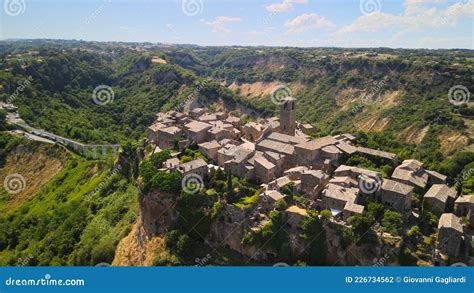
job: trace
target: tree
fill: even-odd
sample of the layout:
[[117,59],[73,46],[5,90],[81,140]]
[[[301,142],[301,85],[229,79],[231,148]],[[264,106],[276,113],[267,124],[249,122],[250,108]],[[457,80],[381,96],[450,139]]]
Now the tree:
[[332,214],[330,210],[325,209],[320,212],[321,219],[324,221],[328,221],[332,218]]
[[229,172],[227,172],[227,185],[226,183],[227,191],[227,200],[229,203],[233,203],[236,202],[235,194],[233,186],[232,177],[231,173]]
[[284,198],[282,198],[278,200],[274,203],[275,210],[276,209],[280,211],[285,210],[287,207],[288,206]]
[[176,253],[181,256],[188,254],[192,251],[192,240],[187,234],[183,234],[181,235],[180,235],[176,244]]
[[382,227],[383,227],[389,232],[393,234],[398,234],[402,231],[404,220],[403,222],[403,218],[401,214],[397,212],[389,210],[386,210],[384,214],[382,222]]
[[151,186],[163,192],[167,192],[176,195],[180,194],[181,188],[181,174],[175,171],[171,172],[160,171],[151,178]]
[[150,156],[150,160],[155,167],[157,168],[161,168],[163,163],[167,160],[171,158],[171,151],[169,150],[164,150]]
[[351,231],[355,241],[358,242],[360,241],[361,244],[366,243],[372,243],[374,240],[374,235],[372,229],[373,221],[371,217],[363,216],[353,216],[348,219],[349,224],[352,226]]
[[172,230],[165,233],[165,247],[169,250],[174,250],[178,241],[180,234],[178,230]]
[[326,241],[326,231],[323,226],[322,221],[317,215],[316,213],[312,213],[310,212],[308,217],[303,220],[301,224],[302,234],[301,233],[302,238],[306,240],[309,244],[309,256],[311,264],[320,265],[324,265],[326,260],[326,254],[327,250]]
[[419,226],[415,225],[416,226],[412,226],[407,232],[408,239],[412,244],[416,244],[418,242],[418,238],[421,236],[422,236],[421,230],[420,230]]
[[6,111],[0,109],[0,131],[6,130],[7,129],[7,125],[6,120],[7,115]]
[[376,221],[380,221],[382,218],[384,214],[385,209],[383,205],[377,202],[370,202],[368,205],[368,215],[369,215]]

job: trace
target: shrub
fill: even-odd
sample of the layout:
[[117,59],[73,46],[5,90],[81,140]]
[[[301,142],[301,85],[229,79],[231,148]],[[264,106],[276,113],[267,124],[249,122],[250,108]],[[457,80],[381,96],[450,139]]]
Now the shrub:
[[382,227],[384,227],[386,231],[387,231],[393,234],[398,234],[402,231],[404,220],[403,222],[403,218],[401,214],[397,212],[389,210],[386,210],[384,214],[382,222]]

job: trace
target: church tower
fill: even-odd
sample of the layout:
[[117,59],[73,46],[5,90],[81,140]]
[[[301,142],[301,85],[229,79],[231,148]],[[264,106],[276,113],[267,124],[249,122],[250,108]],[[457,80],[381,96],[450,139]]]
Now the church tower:
[[295,116],[295,109],[296,99],[292,97],[286,97],[282,102],[280,112],[280,124],[281,132],[288,135],[294,136],[295,134],[296,125]]

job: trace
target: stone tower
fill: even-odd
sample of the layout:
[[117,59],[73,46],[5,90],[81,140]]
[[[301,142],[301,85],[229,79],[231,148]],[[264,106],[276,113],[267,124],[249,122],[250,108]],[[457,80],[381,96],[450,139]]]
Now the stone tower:
[[292,97],[286,97],[282,102],[281,106],[280,117],[280,123],[281,133],[282,133],[294,136],[295,134],[296,125],[295,116],[295,109],[296,99]]

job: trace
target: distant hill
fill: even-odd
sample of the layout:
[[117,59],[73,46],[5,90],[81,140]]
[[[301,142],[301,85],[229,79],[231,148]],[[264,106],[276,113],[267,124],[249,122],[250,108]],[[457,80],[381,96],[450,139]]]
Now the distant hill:
[[[20,114],[29,124],[84,142],[110,142],[117,143],[139,139],[145,135],[146,127],[152,123],[156,112],[177,109],[191,96],[196,96],[205,105],[215,107],[225,106],[230,110],[238,108],[256,115],[278,115],[278,106],[272,103],[271,93],[281,86],[298,100],[297,111],[298,121],[313,123],[319,130],[318,135],[357,131],[382,132],[392,139],[403,141],[418,148],[417,158],[431,164],[436,164],[460,151],[473,151],[474,111],[470,102],[457,106],[448,101],[448,92],[452,86],[464,85],[472,92],[472,78],[474,70],[474,52],[470,50],[413,50],[380,48],[376,49],[228,47],[171,46],[145,43],[109,43],[53,40],[35,40],[31,41],[0,41],[0,80],[9,83],[9,87],[0,94],[0,99],[5,100],[14,92],[16,85],[31,75],[33,82],[13,101],[20,108]],[[98,106],[93,99],[93,90],[102,85],[111,86],[114,101]]]

